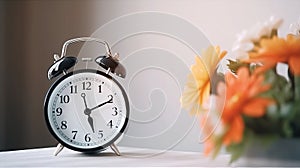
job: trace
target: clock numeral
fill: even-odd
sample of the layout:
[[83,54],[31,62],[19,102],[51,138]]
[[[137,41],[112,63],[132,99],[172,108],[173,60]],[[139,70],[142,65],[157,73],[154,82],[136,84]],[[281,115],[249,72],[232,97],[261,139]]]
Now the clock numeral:
[[61,95],[60,98],[60,103],[69,103],[70,99],[69,95]]
[[72,94],[76,94],[77,92],[77,85],[72,86],[74,85],[70,86],[70,93]]
[[108,125],[111,129],[113,126],[112,120],[111,119],[107,124],[107,127]]
[[56,109],[56,116],[61,116],[62,114],[62,109],[63,108],[59,107]]
[[67,129],[67,121],[63,120],[65,121],[61,121],[61,129]]
[[112,95],[108,95],[109,99],[109,103],[113,103],[113,96]]
[[91,140],[90,133],[87,133],[85,136],[85,140],[86,142],[90,142]]
[[118,115],[117,107],[113,107],[112,109],[114,110],[112,114],[112,116],[114,116]]
[[91,90],[91,82],[82,82],[83,90]]
[[73,137],[72,139],[75,139],[78,131],[72,131]]
[[99,93],[102,93],[102,85],[99,85],[98,87],[99,89]]
[[98,138],[103,138],[104,134],[103,135],[103,130],[99,130],[98,133],[98,134],[100,137]]

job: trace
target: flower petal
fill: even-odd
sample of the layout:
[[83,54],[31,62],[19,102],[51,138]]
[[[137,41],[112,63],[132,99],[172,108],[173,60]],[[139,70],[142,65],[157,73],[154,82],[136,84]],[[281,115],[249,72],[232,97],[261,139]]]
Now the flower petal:
[[289,64],[292,71],[295,75],[300,75],[300,55],[296,55],[298,56],[294,56],[289,59]]
[[215,146],[215,145],[212,140],[208,139],[208,141],[207,139],[204,145],[204,155],[207,156],[212,152]]
[[266,98],[255,98],[248,102],[243,108],[243,113],[248,116],[253,117],[260,117],[264,115],[266,111],[266,107],[274,102],[273,100]]
[[223,142],[226,146],[232,143],[237,143],[241,142],[242,138],[243,138],[244,124],[243,120],[241,116],[236,116],[233,120],[230,126],[230,127],[225,135],[223,139]]

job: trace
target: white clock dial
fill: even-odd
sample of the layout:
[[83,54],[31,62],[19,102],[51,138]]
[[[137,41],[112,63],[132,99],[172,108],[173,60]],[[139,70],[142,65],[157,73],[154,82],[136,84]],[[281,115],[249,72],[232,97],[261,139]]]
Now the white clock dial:
[[86,151],[101,150],[114,142],[121,134],[124,130],[128,121],[129,109],[127,96],[120,84],[104,73],[92,70],[82,70],[70,73],[64,76],[53,84],[47,95],[45,103],[46,120],[52,134],[64,145],[72,149],[80,151]]

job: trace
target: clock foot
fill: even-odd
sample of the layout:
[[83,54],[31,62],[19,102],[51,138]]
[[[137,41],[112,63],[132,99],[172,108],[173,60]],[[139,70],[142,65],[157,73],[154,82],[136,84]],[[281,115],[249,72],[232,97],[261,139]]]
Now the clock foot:
[[55,153],[54,151],[54,156],[56,156],[63,150],[64,146],[59,143],[56,148]]
[[121,155],[116,145],[114,143],[110,145],[110,147],[118,157],[119,156]]

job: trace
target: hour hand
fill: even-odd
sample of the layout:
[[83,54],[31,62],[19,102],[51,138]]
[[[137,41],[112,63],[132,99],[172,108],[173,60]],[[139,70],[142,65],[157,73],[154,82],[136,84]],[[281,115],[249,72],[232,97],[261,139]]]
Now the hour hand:
[[94,134],[94,130],[93,119],[90,115],[91,114],[91,110],[88,108],[87,107],[84,111],[84,114],[88,116],[88,122]]
[[90,109],[92,111],[108,103],[113,103],[113,96],[112,95],[108,95],[109,100],[106,101]]
[[88,116],[88,123],[89,123],[91,128],[92,128],[93,133],[95,133],[94,128],[93,122],[93,118],[89,115]]
[[94,134],[94,130],[93,119],[90,115],[91,113],[91,108],[90,110],[87,106],[86,97],[85,99],[86,95],[85,93],[82,93],[81,96],[83,98],[85,106],[84,114],[88,116],[88,122]]

